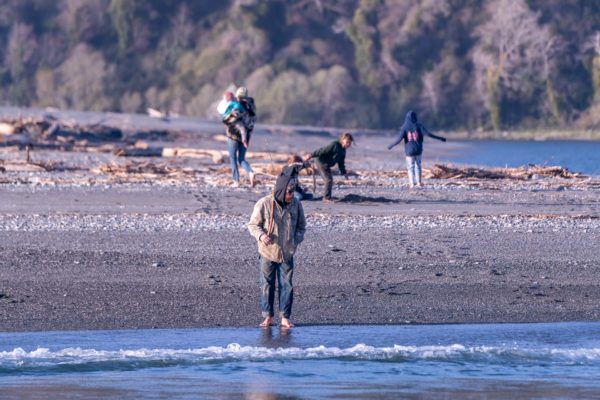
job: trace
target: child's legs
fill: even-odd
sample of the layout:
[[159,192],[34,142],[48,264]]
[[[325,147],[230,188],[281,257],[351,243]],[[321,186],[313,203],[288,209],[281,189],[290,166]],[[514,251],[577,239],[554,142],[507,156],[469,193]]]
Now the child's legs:
[[228,138],[227,142],[230,161],[230,165],[232,170],[232,179],[237,182],[239,179],[239,173],[237,163],[237,154],[239,146],[239,142],[235,140]]
[[237,130],[239,131],[242,142],[242,143],[245,142],[247,143],[248,139],[247,129],[241,121],[239,121],[234,125]]
[[414,157],[415,161],[414,166],[415,164],[415,174],[416,182],[419,186],[420,185],[422,180],[422,176],[421,159],[422,159],[421,155]]
[[245,159],[245,157],[247,149],[242,144],[238,143],[239,152],[238,159],[239,162],[246,172],[250,173],[253,172],[253,171],[250,165]]
[[414,186],[415,182],[415,162],[414,157],[406,156],[406,165],[408,173],[408,178],[410,186]]

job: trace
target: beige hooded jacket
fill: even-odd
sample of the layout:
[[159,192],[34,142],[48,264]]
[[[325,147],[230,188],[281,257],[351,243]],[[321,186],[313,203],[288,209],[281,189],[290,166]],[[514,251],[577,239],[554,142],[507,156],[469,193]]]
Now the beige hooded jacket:
[[[303,241],[306,228],[306,222],[302,205],[295,197],[292,202],[284,208],[280,207],[275,200],[273,195],[271,194],[262,198],[256,203],[251,217],[248,226],[250,233],[258,242],[258,250],[260,255],[271,261],[280,263],[290,261],[295,253],[297,245]],[[273,241],[270,245],[265,245],[260,239],[263,234],[269,234]]]

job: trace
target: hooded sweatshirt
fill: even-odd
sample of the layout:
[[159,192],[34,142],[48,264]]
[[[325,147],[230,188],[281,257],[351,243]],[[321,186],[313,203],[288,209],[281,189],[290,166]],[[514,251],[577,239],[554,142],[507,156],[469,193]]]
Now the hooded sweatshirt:
[[405,120],[400,129],[398,137],[395,142],[388,146],[388,149],[391,149],[403,140],[405,144],[405,155],[410,157],[419,156],[423,153],[423,142],[424,134],[438,140],[446,142],[446,139],[440,136],[437,136],[430,132],[418,121],[416,113],[411,109],[405,116]]
[[[289,262],[292,258],[299,243],[303,241],[306,228],[306,222],[302,205],[297,199],[293,198],[291,203],[286,204],[284,198],[287,187],[294,184],[298,171],[302,168],[302,164],[297,165],[293,164],[284,169],[277,179],[273,193],[262,198],[256,203],[248,225],[249,233],[257,240],[259,255],[273,262]],[[260,240],[263,234],[268,234],[272,240],[272,244],[266,245]]]
[[282,207],[286,207],[285,198],[285,193],[289,185],[290,186],[295,187],[297,178],[300,171],[303,167],[303,163],[294,163],[284,167],[278,178],[277,178],[273,192],[274,197],[278,204]]

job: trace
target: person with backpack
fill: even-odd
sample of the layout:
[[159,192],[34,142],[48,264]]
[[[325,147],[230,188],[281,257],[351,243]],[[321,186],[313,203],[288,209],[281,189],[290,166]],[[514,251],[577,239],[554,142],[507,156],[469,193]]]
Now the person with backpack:
[[390,150],[404,139],[405,147],[406,164],[408,171],[409,184],[412,189],[415,185],[422,186],[422,176],[421,161],[423,149],[423,140],[425,135],[446,143],[446,138],[435,135],[429,131],[418,121],[416,113],[412,109],[406,114],[404,123],[401,127],[396,141],[388,146],[388,150]]
[[248,145],[249,137],[248,131],[244,122],[248,114],[242,103],[241,104],[231,91],[226,91],[223,95],[223,99],[219,102],[217,109],[226,128],[227,143],[232,173],[233,187],[239,187],[239,175],[238,164],[241,165],[248,174],[250,179],[250,184],[253,188],[255,184],[255,175],[252,168],[245,158]]
[[294,326],[290,320],[293,301],[293,287],[292,280],[294,269],[294,255],[299,244],[303,241],[306,230],[306,222],[302,203],[293,196],[299,171],[305,165],[301,163],[285,167],[277,179],[272,193],[262,198],[255,205],[248,226],[250,234],[256,239],[258,246],[260,270],[260,286],[261,292],[260,303],[263,320],[260,326],[265,328],[271,326],[274,316],[275,283],[278,282],[279,296],[280,323],[282,328],[288,329]]
[[246,112],[242,115],[242,121],[247,134],[245,145],[246,149],[248,147],[251,135],[252,134],[257,117],[256,106],[253,98],[249,96],[248,88],[241,86],[237,88],[235,95],[237,100],[241,105]]

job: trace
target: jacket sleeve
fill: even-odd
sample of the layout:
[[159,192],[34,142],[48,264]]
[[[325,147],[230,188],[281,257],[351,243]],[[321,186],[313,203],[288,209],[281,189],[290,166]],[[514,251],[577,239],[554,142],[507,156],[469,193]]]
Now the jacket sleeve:
[[332,151],[333,147],[335,144],[335,142],[330,143],[332,144],[327,145],[316,150],[311,153],[312,158],[316,158],[328,153]]
[[304,212],[303,207],[301,202],[298,202],[298,220],[296,225],[295,240],[296,244],[300,244],[304,239],[305,231],[306,233],[306,221]]
[[432,133],[423,126],[421,124],[421,129],[423,133],[423,134],[438,140],[445,142],[446,140],[446,138],[439,136],[436,135]]
[[264,223],[265,219],[264,212],[265,207],[264,206],[266,203],[263,201],[258,201],[255,205],[249,222],[247,226],[250,233],[258,242],[261,236],[266,233],[263,228]]
[[391,144],[388,146],[388,150],[390,150],[391,149],[397,145],[404,139],[405,133],[406,132],[403,131],[399,132],[397,139]]

